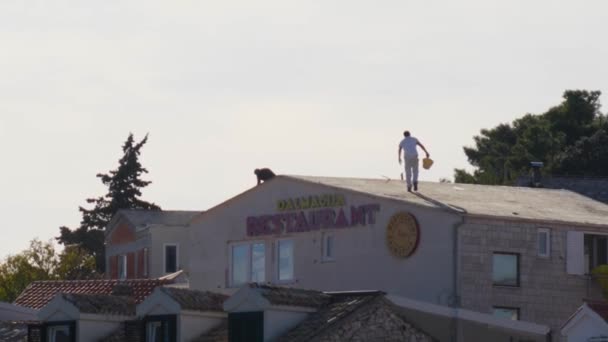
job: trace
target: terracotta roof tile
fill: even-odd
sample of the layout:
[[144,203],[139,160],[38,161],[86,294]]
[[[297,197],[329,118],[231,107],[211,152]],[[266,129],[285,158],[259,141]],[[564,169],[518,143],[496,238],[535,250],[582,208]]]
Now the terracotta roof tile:
[[35,309],[39,309],[43,307],[58,293],[85,294],[91,294],[108,295],[112,294],[114,287],[119,284],[123,285],[127,285],[131,287],[134,300],[136,304],[142,302],[156,287],[172,283],[170,280],[146,279],[133,279],[127,280],[105,279],[103,280],[84,280],[62,281],[39,281],[33,282],[19,295],[14,304]]

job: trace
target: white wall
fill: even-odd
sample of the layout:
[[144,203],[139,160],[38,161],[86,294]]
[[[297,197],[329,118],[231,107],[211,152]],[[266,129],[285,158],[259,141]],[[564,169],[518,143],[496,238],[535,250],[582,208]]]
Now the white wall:
[[164,248],[164,244],[178,244],[178,270],[182,269],[188,272],[188,258],[189,254],[188,250],[189,240],[189,232],[187,227],[175,226],[154,226],[150,228],[149,262],[149,270],[150,278],[157,278],[166,275],[165,271]]
[[178,331],[178,341],[185,342],[189,342],[214,328],[227,318],[216,318],[202,315],[199,313],[190,313],[182,311],[182,312],[178,317],[178,322],[179,326]]
[[[457,215],[439,210],[406,204],[401,202],[333,189],[324,186],[299,182],[286,179],[277,178],[229,201],[225,204],[204,214],[201,221],[191,227],[190,282],[192,288],[214,290],[225,287],[228,270],[228,243],[238,241],[259,241],[258,237],[248,237],[246,233],[246,217],[278,213],[276,207],[278,200],[312,195],[331,194],[343,194],[346,198],[346,206],[378,203],[381,207],[376,216],[376,225],[371,225],[329,230],[335,235],[335,262],[321,263],[321,247],[322,231],[290,233],[280,237],[294,239],[295,269],[296,282],[288,285],[304,288],[323,290],[375,289],[430,302],[444,304],[452,291],[453,264],[452,243],[453,225],[461,220]],[[407,259],[391,256],[386,244],[386,227],[391,215],[404,210],[415,215],[420,225],[421,235],[417,251]],[[266,272],[268,280],[274,279],[274,242],[277,236],[261,237],[267,243]]]
[[601,324],[601,323],[587,317],[579,320],[569,331],[567,337],[566,342],[586,342],[592,337],[604,336],[608,336],[608,329],[606,328],[606,324]]
[[264,341],[271,341],[287,332],[296,326],[306,318],[308,314],[300,312],[296,312],[272,310],[264,310]]

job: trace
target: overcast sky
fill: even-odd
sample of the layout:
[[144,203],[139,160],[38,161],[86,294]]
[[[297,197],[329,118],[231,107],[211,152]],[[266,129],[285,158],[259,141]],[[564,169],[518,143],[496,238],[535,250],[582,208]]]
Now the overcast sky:
[[426,145],[436,163],[430,171],[422,172],[421,179],[431,181],[452,177],[453,169],[468,166],[461,146],[472,144],[472,137],[481,130],[529,113],[540,113],[559,103],[564,89],[608,90],[607,1],[574,1],[408,1],[358,1],[306,0],[247,1],[1,0],[0,5],[0,151],[2,158],[0,212],[4,233],[0,243],[0,257],[25,249],[32,238],[47,240],[58,235],[59,225],[76,227],[81,219],[77,207],[85,204],[85,198],[103,195],[106,190],[94,175],[116,168],[126,136],[132,131],[138,140],[150,133],[141,158],[154,184],[145,189],[143,199],[155,202],[165,209],[204,210],[255,185],[254,167],[271,167],[276,173],[348,177],[398,177],[397,144],[407,128]]

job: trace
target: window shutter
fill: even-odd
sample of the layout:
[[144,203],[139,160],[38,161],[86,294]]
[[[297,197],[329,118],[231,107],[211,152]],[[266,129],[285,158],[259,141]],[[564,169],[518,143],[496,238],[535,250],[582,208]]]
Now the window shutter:
[[118,277],[118,260],[117,256],[110,256],[109,259],[109,266],[108,264],[109,270],[109,275],[110,279],[117,279]]
[[575,231],[568,231],[567,234],[567,273],[575,275],[582,275],[585,273],[584,260],[584,233]]
[[140,278],[144,278],[145,274],[144,273],[144,250],[142,249],[138,251],[137,252],[137,277]]

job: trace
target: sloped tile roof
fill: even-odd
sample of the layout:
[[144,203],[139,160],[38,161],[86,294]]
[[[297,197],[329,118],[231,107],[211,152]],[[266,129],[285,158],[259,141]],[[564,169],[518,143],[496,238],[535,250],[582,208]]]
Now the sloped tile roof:
[[27,323],[21,322],[12,322],[0,321],[0,341],[7,342],[26,342],[28,334]]
[[225,320],[216,327],[196,338],[191,342],[228,342],[228,324],[227,320]]
[[311,314],[308,318],[286,334],[280,337],[279,341],[292,342],[303,341],[311,341],[314,337],[325,333],[327,330],[339,325],[340,321],[351,314],[371,303],[383,297],[384,293],[377,291],[364,291],[362,292],[325,293],[331,297],[330,302],[315,313]]
[[273,305],[278,305],[295,306],[317,308],[323,306],[329,301],[330,297],[322,292],[318,291],[276,286],[253,283],[249,284],[250,288],[258,290],[264,298],[265,298]]
[[129,320],[121,323],[119,327],[108,336],[98,341],[103,342],[123,342],[140,341],[144,341],[144,336],[142,336],[144,329],[144,322],[141,320]]
[[100,314],[109,314],[130,316],[134,316],[136,312],[135,302],[132,297],[110,295],[88,294],[76,294],[72,293],[70,294],[62,294],[63,299],[74,305],[81,313]]
[[420,182],[419,191],[413,193],[407,192],[404,182],[399,180],[303,176],[292,175],[288,176],[276,176],[275,180],[281,179],[306,182],[335,188],[349,190],[370,195],[433,208],[449,209],[462,214],[518,219],[541,220],[556,222],[608,226],[608,205],[573,192],[566,190],[468,184],[460,184],[425,182]]
[[203,291],[169,287],[164,287],[160,290],[176,301],[184,310],[205,311],[216,311],[223,312],[223,303],[228,297],[227,295]]
[[114,287],[119,284],[132,287],[132,296],[136,304],[142,302],[156,287],[172,283],[170,280],[146,279],[132,279],[126,280],[104,279],[102,280],[84,280],[62,281],[37,281],[33,282],[19,295],[14,304],[35,309],[39,309],[45,306],[57,293],[80,294],[91,294],[108,295],[112,294]]

